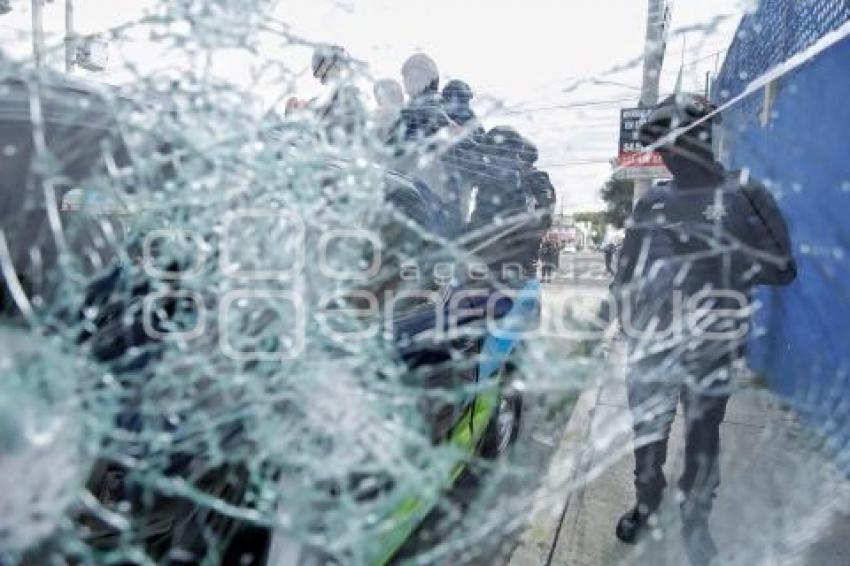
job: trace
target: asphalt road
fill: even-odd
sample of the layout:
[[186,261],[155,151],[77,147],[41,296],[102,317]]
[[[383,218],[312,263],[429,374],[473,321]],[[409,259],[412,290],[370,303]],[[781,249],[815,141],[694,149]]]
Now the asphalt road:
[[558,286],[584,285],[599,286],[606,286],[610,281],[611,277],[606,271],[602,253],[592,252],[579,252],[575,253],[561,253],[558,270],[553,279],[552,284]]

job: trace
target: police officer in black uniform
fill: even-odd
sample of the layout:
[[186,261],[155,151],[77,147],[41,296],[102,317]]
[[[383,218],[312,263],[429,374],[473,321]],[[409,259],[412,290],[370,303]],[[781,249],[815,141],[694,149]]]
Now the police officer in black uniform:
[[680,399],[683,405],[686,431],[685,469],[678,485],[688,559],[695,565],[709,564],[718,552],[708,528],[708,518],[720,480],[718,462],[720,447],[719,429],[730,393],[730,370],[733,361],[740,358],[746,337],[750,291],[757,285],[787,285],[797,276],[787,230],[777,204],[765,187],[738,173],[727,172],[714,158],[712,135],[716,110],[707,99],[697,95],[676,94],[659,103],[640,130],[641,143],[657,148],[674,177],[673,182],[653,188],[638,201],[624,242],[612,290],[619,302],[621,326],[630,344],[627,379],[629,405],[634,417],[636,505],[617,522],[616,534],[621,541],[633,544],[658,510],[666,484],[663,472],[669,434]]

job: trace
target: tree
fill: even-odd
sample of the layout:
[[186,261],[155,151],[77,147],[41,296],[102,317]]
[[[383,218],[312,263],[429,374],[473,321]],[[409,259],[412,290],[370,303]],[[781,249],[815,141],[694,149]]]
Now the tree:
[[603,211],[594,211],[592,212],[581,212],[574,214],[574,219],[578,222],[587,222],[591,224],[591,230],[596,234],[592,236],[592,238],[595,244],[599,245],[604,237],[606,226],[608,222],[607,212]]
[[625,179],[610,178],[603,186],[600,190],[601,197],[606,204],[606,211],[607,223],[611,224],[618,228],[623,228],[626,220],[632,212],[632,207],[634,191],[634,181]]

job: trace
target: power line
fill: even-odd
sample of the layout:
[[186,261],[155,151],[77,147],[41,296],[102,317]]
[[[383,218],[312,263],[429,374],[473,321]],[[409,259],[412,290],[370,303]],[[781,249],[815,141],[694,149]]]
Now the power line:
[[609,159],[598,159],[578,160],[567,162],[538,165],[539,169],[546,169],[565,168],[578,167],[596,164],[610,164],[612,159],[608,158]]
[[499,112],[494,112],[494,114],[505,115],[511,115],[542,111],[557,110],[561,110],[617,104],[628,102],[635,102],[632,96],[627,98],[622,98],[597,101],[585,101],[581,102],[530,108],[507,110]]
[[[724,48],[707,54],[701,57],[687,61],[681,67],[686,69],[694,66],[698,63],[709,59],[715,57],[720,54],[727,52],[728,48]],[[662,73],[672,74],[673,73],[678,73],[680,69],[667,69],[662,71]]]

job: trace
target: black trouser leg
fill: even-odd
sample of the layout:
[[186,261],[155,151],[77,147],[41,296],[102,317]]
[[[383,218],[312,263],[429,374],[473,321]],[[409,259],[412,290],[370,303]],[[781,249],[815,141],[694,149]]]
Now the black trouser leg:
[[719,456],[720,450],[720,426],[724,418],[729,395],[688,390],[682,394],[686,424],[685,468],[679,483],[679,488],[685,497],[682,508],[685,525],[707,521],[720,481]]
[[663,469],[666,459],[669,434],[669,429],[666,437],[642,446],[637,446],[634,451],[636,463],[635,468],[635,478],[636,500],[641,513],[654,513],[659,507],[667,484]]
[[667,485],[663,470],[666,459],[670,431],[676,412],[680,388],[678,384],[667,376],[661,376],[659,372],[661,365],[655,360],[647,360],[630,368],[627,381],[629,403],[633,418],[633,425],[635,440],[635,485],[637,502],[643,512],[655,512],[660,505],[664,490]]

